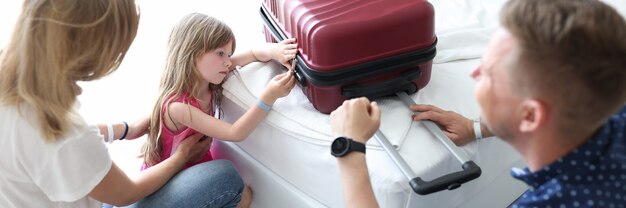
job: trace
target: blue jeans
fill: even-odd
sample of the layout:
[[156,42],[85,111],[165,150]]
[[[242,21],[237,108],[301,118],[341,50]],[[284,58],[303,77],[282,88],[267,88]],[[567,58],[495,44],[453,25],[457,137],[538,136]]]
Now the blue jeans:
[[[224,160],[215,160],[195,165],[178,173],[162,187],[154,193],[135,203],[126,207],[181,207],[190,208],[201,207],[205,208],[216,207],[235,207],[241,200],[244,184],[241,178],[235,168],[230,161]],[[107,207],[106,203],[103,207]]]

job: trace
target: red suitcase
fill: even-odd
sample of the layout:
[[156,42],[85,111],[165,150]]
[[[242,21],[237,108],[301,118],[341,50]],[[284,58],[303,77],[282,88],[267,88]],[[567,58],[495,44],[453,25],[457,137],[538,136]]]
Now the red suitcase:
[[323,113],[330,113],[349,98],[365,96],[371,99],[390,95],[403,91],[411,94],[424,87],[429,82],[433,56],[435,56],[436,37],[434,33],[434,9],[427,0],[264,0],[261,7],[261,15],[265,23],[264,31],[267,41],[273,42],[292,37],[297,38],[298,50],[296,73],[300,87],[316,109]]

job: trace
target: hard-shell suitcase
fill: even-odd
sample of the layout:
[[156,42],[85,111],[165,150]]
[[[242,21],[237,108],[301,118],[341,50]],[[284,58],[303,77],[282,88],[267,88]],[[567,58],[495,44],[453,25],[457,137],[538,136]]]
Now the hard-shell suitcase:
[[287,38],[297,38],[298,50],[296,70],[296,78],[304,93],[316,109],[323,113],[329,113],[338,107],[344,100],[355,97],[365,96],[371,99],[393,95],[397,92],[405,92],[411,94],[424,87],[429,82],[433,56],[437,53],[435,47],[437,38],[434,33],[434,11],[432,6],[427,0],[263,0],[260,13],[265,23],[264,31],[267,41],[275,42]]
[[[434,11],[432,5],[425,0],[264,0],[261,9],[261,15],[265,23],[264,31],[267,41],[273,42],[293,37],[297,38],[299,54],[297,58],[296,76],[303,91],[316,109],[323,113],[329,113],[338,107],[345,100],[353,97],[366,96],[371,99],[386,96],[396,95],[408,105],[415,104],[407,94],[414,93],[428,83],[435,53],[436,37],[434,33]],[[452,190],[480,176],[482,170],[453,144],[432,121],[424,121],[425,126],[462,163],[462,170],[439,177],[431,181],[426,181],[414,174],[411,169],[389,142],[380,130],[374,136],[408,180],[410,186],[417,194],[424,195],[447,189]]]

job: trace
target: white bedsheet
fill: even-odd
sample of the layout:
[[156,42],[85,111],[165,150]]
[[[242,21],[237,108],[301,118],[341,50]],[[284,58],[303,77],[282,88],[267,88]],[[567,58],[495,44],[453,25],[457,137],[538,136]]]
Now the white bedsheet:
[[[333,136],[330,132],[329,116],[316,111],[297,86],[287,97],[280,99],[274,105],[272,111],[251,137],[237,145],[260,163],[288,182],[326,206],[335,207],[342,206],[341,192],[335,158],[330,155],[329,148]],[[386,207],[455,207],[471,201],[478,203],[489,202],[488,205],[506,206],[525,189],[524,185],[511,178],[508,173],[510,167],[522,165],[518,154],[507,145],[496,139],[490,139],[466,145],[461,149],[484,170],[482,176],[454,191],[445,191],[425,196],[419,196],[413,193],[408,186],[407,181],[373,138],[368,144],[368,163],[376,196],[380,203]],[[398,146],[399,152],[418,176],[426,180],[431,180],[442,175],[461,170],[461,165],[440,142],[429,133],[422,125],[411,120],[409,111],[399,99],[384,99],[378,101],[383,113],[381,130],[393,144]],[[478,59],[472,59],[438,64],[434,65],[430,83],[424,89],[410,96],[418,103],[428,103],[458,112],[469,117],[478,116],[478,108],[473,98],[473,82],[468,75],[470,70],[477,65]],[[233,120],[255,103],[256,97],[271,77],[280,72],[278,64],[272,62],[251,64],[239,70],[241,76],[231,76],[224,86],[225,103],[224,112],[227,120]],[[491,186],[503,186],[495,189]]]
[[[267,117],[246,141],[228,144],[230,149],[238,149],[238,154],[245,154],[247,159],[237,158],[234,163],[254,164],[275,176],[273,180],[279,180],[291,186],[290,190],[298,190],[309,201],[315,201],[323,206],[342,207],[343,202],[336,159],[329,154],[330,143],[334,138],[330,131],[329,116],[316,111],[299,88],[295,87],[287,97],[278,100]],[[471,118],[478,117],[479,111],[473,93],[475,83],[469,76],[470,71],[476,67],[492,32],[496,29],[498,11],[504,0],[443,0],[432,1],[436,14],[437,54],[435,58],[430,82],[426,87],[411,96],[415,102],[435,105],[448,110],[452,110]],[[367,161],[375,194],[381,207],[505,207],[525,190],[526,186],[510,177],[509,173],[510,167],[523,165],[519,156],[511,147],[497,139],[489,139],[469,144],[460,149],[482,168],[483,173],[479,178],[451,191],[444,191],[425,196],[420,196],[412,192],[406,179],[382,149],[374,138],[368,142]],[[461,170],[461,165],[443,145],[420,124],[411,120],[411,113],[398,98],[378,99],[382,111],[381,130],[417,175],[423,179],[430,180],[443,175]],[[252,105],[271,77],[281,72],[277,63],[252,63],[240,69],[238,76],[230,76],[224,85],[224,111],[226,120],[234,120]],[[254,190],[263,192],[268,187],[254,186],[255,174],[244,170],[243,174]],[[259,204],[280,206],[279,202],[271,205],[257,201],[252,204]]]

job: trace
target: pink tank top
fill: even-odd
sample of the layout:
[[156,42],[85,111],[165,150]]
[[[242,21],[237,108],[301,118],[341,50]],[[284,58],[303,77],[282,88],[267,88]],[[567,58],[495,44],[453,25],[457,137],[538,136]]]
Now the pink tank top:
[[[165,105],[170,103],[166,103],[162,108],[161,114],[162,118],[161,123],[162,131],[160,140],[161,144],[161,160],[158,161],[157,164],[163,161],[168,158],[175,153],[176,149],[181,142],[181,141],[198,132],[184,125],[179,131],[175,132],[171,130],[165,126],[164,119],[168,119],[165,110]],[[196,99],[192,97],[187,93],[186,93],[176,99],[169,102],[176,102],[185,103],[190,105],[196,108],[201,109],[200,105]],[[194,165],[212,160],[213,159],[210,152],[208,150],[201,160],[194,162],[189,162],[182,168],[185,169]],[[212,99],[210,104],[211,108],[208,113],[213,117]],[[141,169],[144,170],[150,167],[145,163],[143,163]]]

